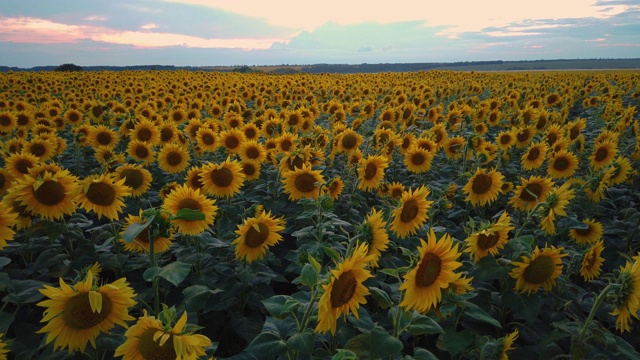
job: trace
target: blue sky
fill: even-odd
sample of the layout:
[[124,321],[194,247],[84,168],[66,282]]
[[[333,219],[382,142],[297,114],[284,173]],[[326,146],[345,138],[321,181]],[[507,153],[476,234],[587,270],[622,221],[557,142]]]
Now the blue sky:
[[84,66],[101,65],[117,66],[150,64],[199,66],[220,65],[258,65],[342,63],[442,62],[490,60],[527,60],[581,58],[640,58],[640,0],[486,0],[396,1],[384,2],[356,0],[293,1],[289,0],[118,0],[102,1],[80,0],[3,0],[0,4],[0,65],[26,67],[72,63]]

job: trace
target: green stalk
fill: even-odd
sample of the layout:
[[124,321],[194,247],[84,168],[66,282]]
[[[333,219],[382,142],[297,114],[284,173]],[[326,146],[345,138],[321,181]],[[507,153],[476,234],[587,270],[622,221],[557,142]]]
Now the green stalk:
[[[152,280],[152,285],[154,292],[154,312],[157,316],[159,314],[160,310],[159,280],[160,278],[156,277]],[[151,269],[157,267],[157,259],[154,248],[155,238],[151,238],[151,234],[148,228],[144,230],[149,233],[150,238],[149,241],[149,251]]]
[[620,287],[620,284],[608,284],[603,290],[597,298],[593,305],[588,317],[583,326],[579,334],[579,339],[583,339],[586,332],[595,315],[596,312],[605,298],[608,293],[612,290],[616,288]]

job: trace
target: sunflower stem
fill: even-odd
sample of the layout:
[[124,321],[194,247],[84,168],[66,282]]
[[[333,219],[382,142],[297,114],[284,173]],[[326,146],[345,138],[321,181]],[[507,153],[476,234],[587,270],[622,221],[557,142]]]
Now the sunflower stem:
[[528,224],[532,217],[534,213],[536,213],[539,208],[546,203],[542,202],[541,203],[537,203],[535,207],[527,214],[527,216],[524,221],[518,229],[514,237],[514,238],[518,238],[525,227]]
[[[155,252],[155,238],[151,238],[152,236],[148,228],[144,229],[149,233],[149,253],[151,269],[157,267],[157,258]],[[155,277],[152,282],[154,293],[154,312],[157,316],[160,311],[160,306],[159,299],[160,301],[159,290],[159,278]]]
[[619,287],[620,287],[620,284],[608,284],[602,291],[598,296],[592,307],[588,317],[583,326],[579,334],[579,339],[583,340],[587,330],[594,317],[596,312],[607,295],[610,291]]
[[302,319],[300,323],[301,324],[299,328],[298,329],[298,333],[301,333],[307,328],[310,317],[311,311],[316,300],[316,290],[315,292],[316,287],[314,286],[311,291],[309,304],[305,310],[305,312]]

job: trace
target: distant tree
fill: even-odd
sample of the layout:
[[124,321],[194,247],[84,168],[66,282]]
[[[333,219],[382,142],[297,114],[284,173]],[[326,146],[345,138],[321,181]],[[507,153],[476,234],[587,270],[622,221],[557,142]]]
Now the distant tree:
[[72,72],[77,71],[83,71],[83,68],[80,66],[70,63],[65,63],[67,64],[63,64],[55,68],[54,71]]

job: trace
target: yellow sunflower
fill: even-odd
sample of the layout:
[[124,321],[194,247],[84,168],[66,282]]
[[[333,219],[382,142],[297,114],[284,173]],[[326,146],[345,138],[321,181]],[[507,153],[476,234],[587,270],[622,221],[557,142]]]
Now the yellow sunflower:
[[593,244],[599,241],[602,237],[604,229],[602,223],[599,222],[593,219],[587,219],[582,222],[588,227],[585,229],[579,229],[573,228],[569,230],[569,236],[576,241],[576,243],[580,245],[589,244]]
[[7,241],[12,241],[16,232],[11,228],[18,223],[18,214],[14,212],[12,208],[6,204],[6,200],[0,203],[0,251],[7,245]]
[[572,176],[575,172],[578,166],[579,159],[576,155],[569,151],[564,149],[554,153],[549,156],[549,160],[547,172],[551,177],[556,178],[568,178]]
[[388,194],[392,199],[396,200],[400,200],[402,196],[402,194],[406,191],[405,187],[402,183],[398,182],[394,182],[388,185]]
[[575,197],[575,193],[571,186],[571,182],[566,182],[561,186],[552,191],[545,201],[545,202],[539,210],[542,219],[540,223],[540,227],[545,233],[545,235],[554,235],[556,232],[554,222],[557,216],[567,216],[565,209],[573,198]]
[[518,328],[505,337],[501,338],[500,338],[498,342],[500,343],[501,347],[499,360],[508,360],[508,357],[507,352],[512,350],[515,349],[513,345],[515,341],[518,338],[519,334]]
[[249,263],[261,259],[265,256],[267,248],[276,244],[282,239],[280,232],[285,229],[285,222],[284,218],[276,218],[272,216],[270,212],[261,212],[258,216],[245,219],[242,225],[238,225],[238,229],[234,231],[238,236],[231,244],[236,246],[235,255],[237,260],[243,260]]
[[189,209],[198,211],[204,214],[204,219],[200,220],[176,219],[172,219],[172,223],[176,226],[179,231],[187,235],[197,235],[205,231],[208,227],[214,223],[214,219],[217,214],[218,208],[215,204],[215,200],[207,198],[204,194],[201,194],[199,189],[193,189],[184,184],[177,187],[167,195],[164,201],[163,207],[166,211],[175,216],[182,209]]
[[330,282],[322,286],[324,291],[318,303],[318,322],[314,332],[325,333],[329,330],[333,336],[336,332],[336,322],[338,317],[343,313],[345,317],[351,312],[357,318],[359,318],[358,309],[361,304],[366,304],[366,300],[364,297],[370,293],[368,289],[363,285],[364,281],[373,276],[366,268],[371,258],[367,255],[367,245],[363,243],[357,246],[350,257],[338,264],[336,269],[331,270]]
[[298,200],[304,198],[309,198],[318,199],[319,193],[320,185],[324,184],[324,180],[320,170],[312,170],[311,165],[304,165],[301,168],[286,172],[283,175],[282,182],[284,186],[284,190],[288,195],[290,200]]
[[72,175],[66,170],[61,170],[54,173],[45,170],[42,174],[33,175],[28,175],[18,180],[15,186],[17,194],[15,200],[20,202],[29,212],[39,215],[43,218],[48,219],[61,219],[66,215],[70,215],[76,212],[76,204],[75,199],[78,185],[76,177]]
[[241,158],[255,161],[259,163],[263,162],[266,158],[266,151],[263,145],[259,143],[255,140],[251,140],[245,142],[241,147],[239,153]]
[[627,261],[624,266],[621,266],[618,281],[620,287],[614,294],[614,310],[608,314],[613,316],[617,316],[616,321],[616,329],[623,333],[630,330],[629,322],[632,316],[639,320],[638,312],[640,311],[640,256],[635,256],[633,262]]
[[32,139],[23,146],[22,152],[36,156],[39,160],[43,162],[48,160],[55,155],[55,148],[54,143],[50,140],[41,137],[37,137]]
[[345,129],[337,138],[337,148],[336,150],[344,152],[350,154],[354,151],[359,148],[363,141],[363,137],[351,129]]
[[161,137],[160,130],[157,125],[153,122],[147,119],[143,119],[136,123],[133,129],[129,135],[130,140],[135,140],[146,143],[151,145],[155,145],[159,143]]
[[378,155],[379,156],[370,156],[367,158],[361,160],[357,169],[359,179],[358,188],[366,191],[375,189],[379,187],[384,177],[384,171],[389,165],[388,159],[386,157]]
[[127,148],[127,154],[137,161],[140,161],[142,165],[149,164],[155,160],[156,153],[150,145],[141,141],[133,140],[128,143]]
[[444,145],[443,145],[445,153],[447,157],[454,160],[461,158],[464,154],[465,141],[464,137],[460,136],[454,136],[456,137],[451,137],[444,141]]
[[0,132],[5,133],[9,133],[13,130],[17,128],[17,120],[16,116],[14,116],[12,112],[11,112],[3,111],[5,112],[0,112]]
[[521,293],[527,292],[529,294],[537,292],[541,286],[547,292],[551,290],[556,284],[556,279],[561,275],[563,266],[561,258],[569,255],[561,252],[564,248],[557,248],[554,246],[549,247],[545,246],[542,250],[537,245],[530,257],[523,255],[523,261],[515,261],[511,263],[514,267],[509,275],[516,280],[515,290]]
[[183,313],[172,328],[171,322],[176,318],[174,314],[161,317],[170,320],[166,323],[152,316],[147,315],[145,308],[143,314],[134,325],[125,332],[125,342],[117,348],[114,355],[118,357],[122,356],[122,360],[169,359],[197,359],[206,355],[205,348],[211,346],[211,340],[204,335],[194,334],[194,328],[187,326],[187,312]]
[[582,259],[580,271],[580,275],[583,277],[584,281],[588,281],[592,280],[596,278],[600,275],[601,271],[602,264],[604,263],[604,259],[601,255],[604,250],[604,244],[602,240],[600,240],[584,251]]
[[226,151],[232,154],[238,153],[246,139],[244,134],[240,129],[232,128],[227,130],[220,133],[219,136],[220,144],[225,147]]
[[611,163],[616,156],[618,151],[617,146],[615,142],[611,140],[600,143],[596,146],[593,153],[590,157],[590,165],[594,170],[598,170]]
[[430,170],[434,156],[434,153],[430,152],[422,147],[414,146],[408,150],[404,154],[404,163],[407,169],[408,170],[414,173],[421,173]]
[[476,263],[482,258],[490,254],[494,256],[498,255],[500,249],[502,249],[508,242],[508,235],[509,231],[515,229],[511,224],[511,219],[505,210],[495,223],[485,227],[479,231],[470,235],[465,241],[467,246],[463,251],[470,253]]
[[516,209],[524,211],[530,211],[539,203],[544,202],[552,189],[553,183],[551,179],[536,176],[532,176],[528,179],[521,178],[521,184],[516,188],[515,193],[508,202]]
[[341,177],[339,175],[335,177],[330,181],[325,189],[326,192],[333,201],[337,200],[344,188],[344,182],[343,182]]
[[13,178],[10,174],[6,169],[0,168],[0,196],[6,193],[7,189],[11,186]]
[[119,135],[113,130],[104,125],[98,125],[90,130],[88,137],[88,141],[95,147],[101,146],[105,146],[111,148],[115,147],[119,140]]
[[261,164],[253,160],[247,160],[249,159],[241,161],[242,172],[245,177],[245,181],[251,181],[259,179],[261,170]]
[[38,306],[45,307],[42,322],[48,323],[36,333],[47,333],[46,343],[48,344],[54,341],[54,350],[67,348],[71,352],[78,351],[83,352],[88,342],[96,349],[96,339],[101,332],[108,333],[116,324],[128,328],[127,322],[135,319],[128,314],[129,309],[138,303],[134,300],[136,295],[133,289],[129,287],[126,278],[121,278],[112,283],[99,286],[93,284],[93,274],[89,270],[86,279],[82,282],[77,283],[72,287],[67,285],[63,279],[59,279],[59,289],[45,284],[39,291],[49,299],[37,303]]
[[5,157],[5,169],[9,172],[12,177],[17,179],[29,174],[29,169],[37,164],[38,164],[38,158],[32,154],[22,153],[14,153]]
[[159,152],[157,161],[160,168],[162,170],[173,174],[182,172],[188,167],[191,157],[188,151],[182,146],[176,143],[171,143],[163,146]]
[[204,193],[218,197],[231,197],[240,192],[240,188],[244,185],[245,179],[245,175],[242,170],[242,164],[227,157],[227,160],[218,164],[214,163],[210,163],[202,167],[200,174],[200,178],[203,185],[203,191]]
[[468,195],[465,200],[469,202],[474,206],[478,205],[483,206],[490,204],[496,200],[503,184],[503,175],[494,169],[488,171],[482,168],[478,168],[473,176],[469,180],[467,184],[463,187],[463,191]]
[[400,199],[400,206],[394,210],[392,214],[393,218],[391,229],[399,238],[405,238],[416,234],[418,228],[423,225],[428,218],[428,211],[433,201],[426,200],[430,192],[424,185],[414,190],[410,189],[404,192]]
[[378,267],[378,261],[382,253],[387,249],[389,241],[389,237],[386,230],[387,221],[384,221],[382,212],[372,208],[371,212],[360,226],[360,233],[362,234],[362,238],[367,245],[367,256],[370,257],[370,264],[372,268]]
[[197,132],[195,138],[198,147],[200,151],[211,152],[215,151],[221,145],[217,133],[213,130],[207,127],[202,126]]
[[538,143],[531,143],[526,152],[522,154],[521,160],[522,168],[526,170],[531,170],[539,168],[543,164],[547,157],[548,145],[544,142],[540,142]]
[[[134,241],[129,243],[121,238],[120,243],[124,245],[125,250],[133,253],[137,252],[144,253],[148,253],[150,250],[150,239],[149,228],[146,228],[135,237]],[[171,236],[167,237],[160,234],[154,239],[154,253],[161,253],[167,251],[172,243]],[[119,233],[121,237],[126,231],[130,225],[135,224],[145,223],[146,220],[143,214],[143,210],[141,208],[138,215],[129,214],[126,219],[126,224]]]
[[124,184],[125,185],[131,188],[131,197],[138,197],[147,192],[153,179],[151,173],[147,170],[138,165],[130,164],[124,164],[114,169],[118,179],[119,180],[125,179]]
[[626,181],[628,177],[632,170],[632,165],[628,158],[623,156],[619,156],[610,164],[614,169],[609,180],[611,185],[616,185]]
[[4,333],[0,333],[0,360],[7,360],[7,355],[10,351],[11,350],[4,348],[8,345],[3,341]]
[[516,146],[520,148],[525,147],[529,142],[535,135],[536,131],[534,127],[523,127],[525,128],[520,128],[515,134]]
[[76,200],[80,206],[88,212],[95,212],[100,219],[103,216],[111,220],[118,220],[118,214],[124,206],[124,197],[131,195],[131,188],[125,185],[125,179],[118,180],[112,175],[90,175],[79,182]]
[[504,151],[506,151],[514,145],[515,145],[516,141],[515,134],[514,136],[513,131],[509,130],[510,131],[504,131],[500,132],[496,138],[496,144]]
[[431,228],[426,241],[421,239],[421,246],[418,247],[420,259],[414,268],[409,271],[404,277],[405,281],[400,287],[405,293],[400,306],[410,309],[414,309],[419,312],[424,313],[431,309],[436,307],[442,298],[442,290],[447,288],[462,275],[453,271],[463,265],[457,261],[461,254],[458,250],[458,245],[454,244],[453,240],[449,234],[444,234],[438,241],[434,231]]

